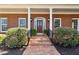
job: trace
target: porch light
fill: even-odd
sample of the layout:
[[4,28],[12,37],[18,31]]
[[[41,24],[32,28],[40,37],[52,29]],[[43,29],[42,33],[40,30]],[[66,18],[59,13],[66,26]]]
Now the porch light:
[[32,23],[32,19],[30,19],[31,21]]
[[50,20],[51,19],[48,19],[48,23]]

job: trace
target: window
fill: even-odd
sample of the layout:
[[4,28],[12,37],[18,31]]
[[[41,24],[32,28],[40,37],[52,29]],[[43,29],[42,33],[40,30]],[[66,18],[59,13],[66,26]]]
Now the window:
[[26,18],[19,18],[18,22],[18,26],[21,27],[26,27]]
[[78,18],[73,18],[72,21],[72,28],[76,29],[77,31],[78,23]]
[[6,32],[8,27],[7,26],[8,22],[7,24],[7,18],[0,18],[0,31],[2,32]]
[[55,28],[60,27],[61,27],[61,18],[54,18],[54,26]]

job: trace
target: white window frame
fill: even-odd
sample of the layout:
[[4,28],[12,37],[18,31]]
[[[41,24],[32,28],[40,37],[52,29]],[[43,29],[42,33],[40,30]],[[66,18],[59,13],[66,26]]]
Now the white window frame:
[[[62,25],[61,18],[54,18],[54,24],[55,26],[55,20],[58,19],[60,20],[60,26],[59,24],[60,28]],[[56,27],[54,27],[54,28],[55,28]]]
[[[2,26],[3,25],[4,25],[8,26],[8,18],[6,17],[1,17],[0,19],[1,23],[0,26],[1,26],[0,30],[1,30],[0,32],[8,32],[6,31],[2,31]],[[2,25],[2,20],[6,20],[7,22],[7,24],[3,24]]]
[[[22,17],[18,18],[18,28],[22,28],[20,26],[20,20],[21,20],[25,19],[25,23],[26,23],[26,18],[25,17]],[[26,28],[26,24],[25,27],[23,28]]]
[[[78,21],[77,30],[78,31],[79,30],[78,26],[79,28],[79,18],[72,18],[72,20],[77,20]],[[72,22],[72,24],[72,29],[74,26]]]

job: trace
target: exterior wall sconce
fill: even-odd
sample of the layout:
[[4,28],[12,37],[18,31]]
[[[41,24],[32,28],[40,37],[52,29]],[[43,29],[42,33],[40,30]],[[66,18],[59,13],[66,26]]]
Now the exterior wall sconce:
[[48,23],[50,20],[51,19],[48,19]]
[[32,23],[32,18],[31,21]]

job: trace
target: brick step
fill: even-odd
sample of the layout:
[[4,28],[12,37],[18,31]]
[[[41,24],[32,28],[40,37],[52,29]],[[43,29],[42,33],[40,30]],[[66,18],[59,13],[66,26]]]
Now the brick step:
[[31,42],[36,43],[34,42],[43,43],[43,42],[48,43],[48,42],[51,43],[49,41],[31,41],[29,42],[33,43]]
[[29,45],[33,44],[36,45],[34,44],[38,45],[36,44],[46,45],[44,44],[48,45],[51,45],[51,43],[29,43]]
[[52,44],[49,42],[31,42],[28,44]]
[[31,44],[52,44],[50,43],[28,43]]
[[35,40],[31,39],[30,41],[40,41],[49,42],[51,40]]
[[52,44],[49,42],[45,42],[41,43],[39,42],[35,43],[33,42],[28,43],[31,44]]
[[51,46],[53,44],[29,44],[29,46]]

